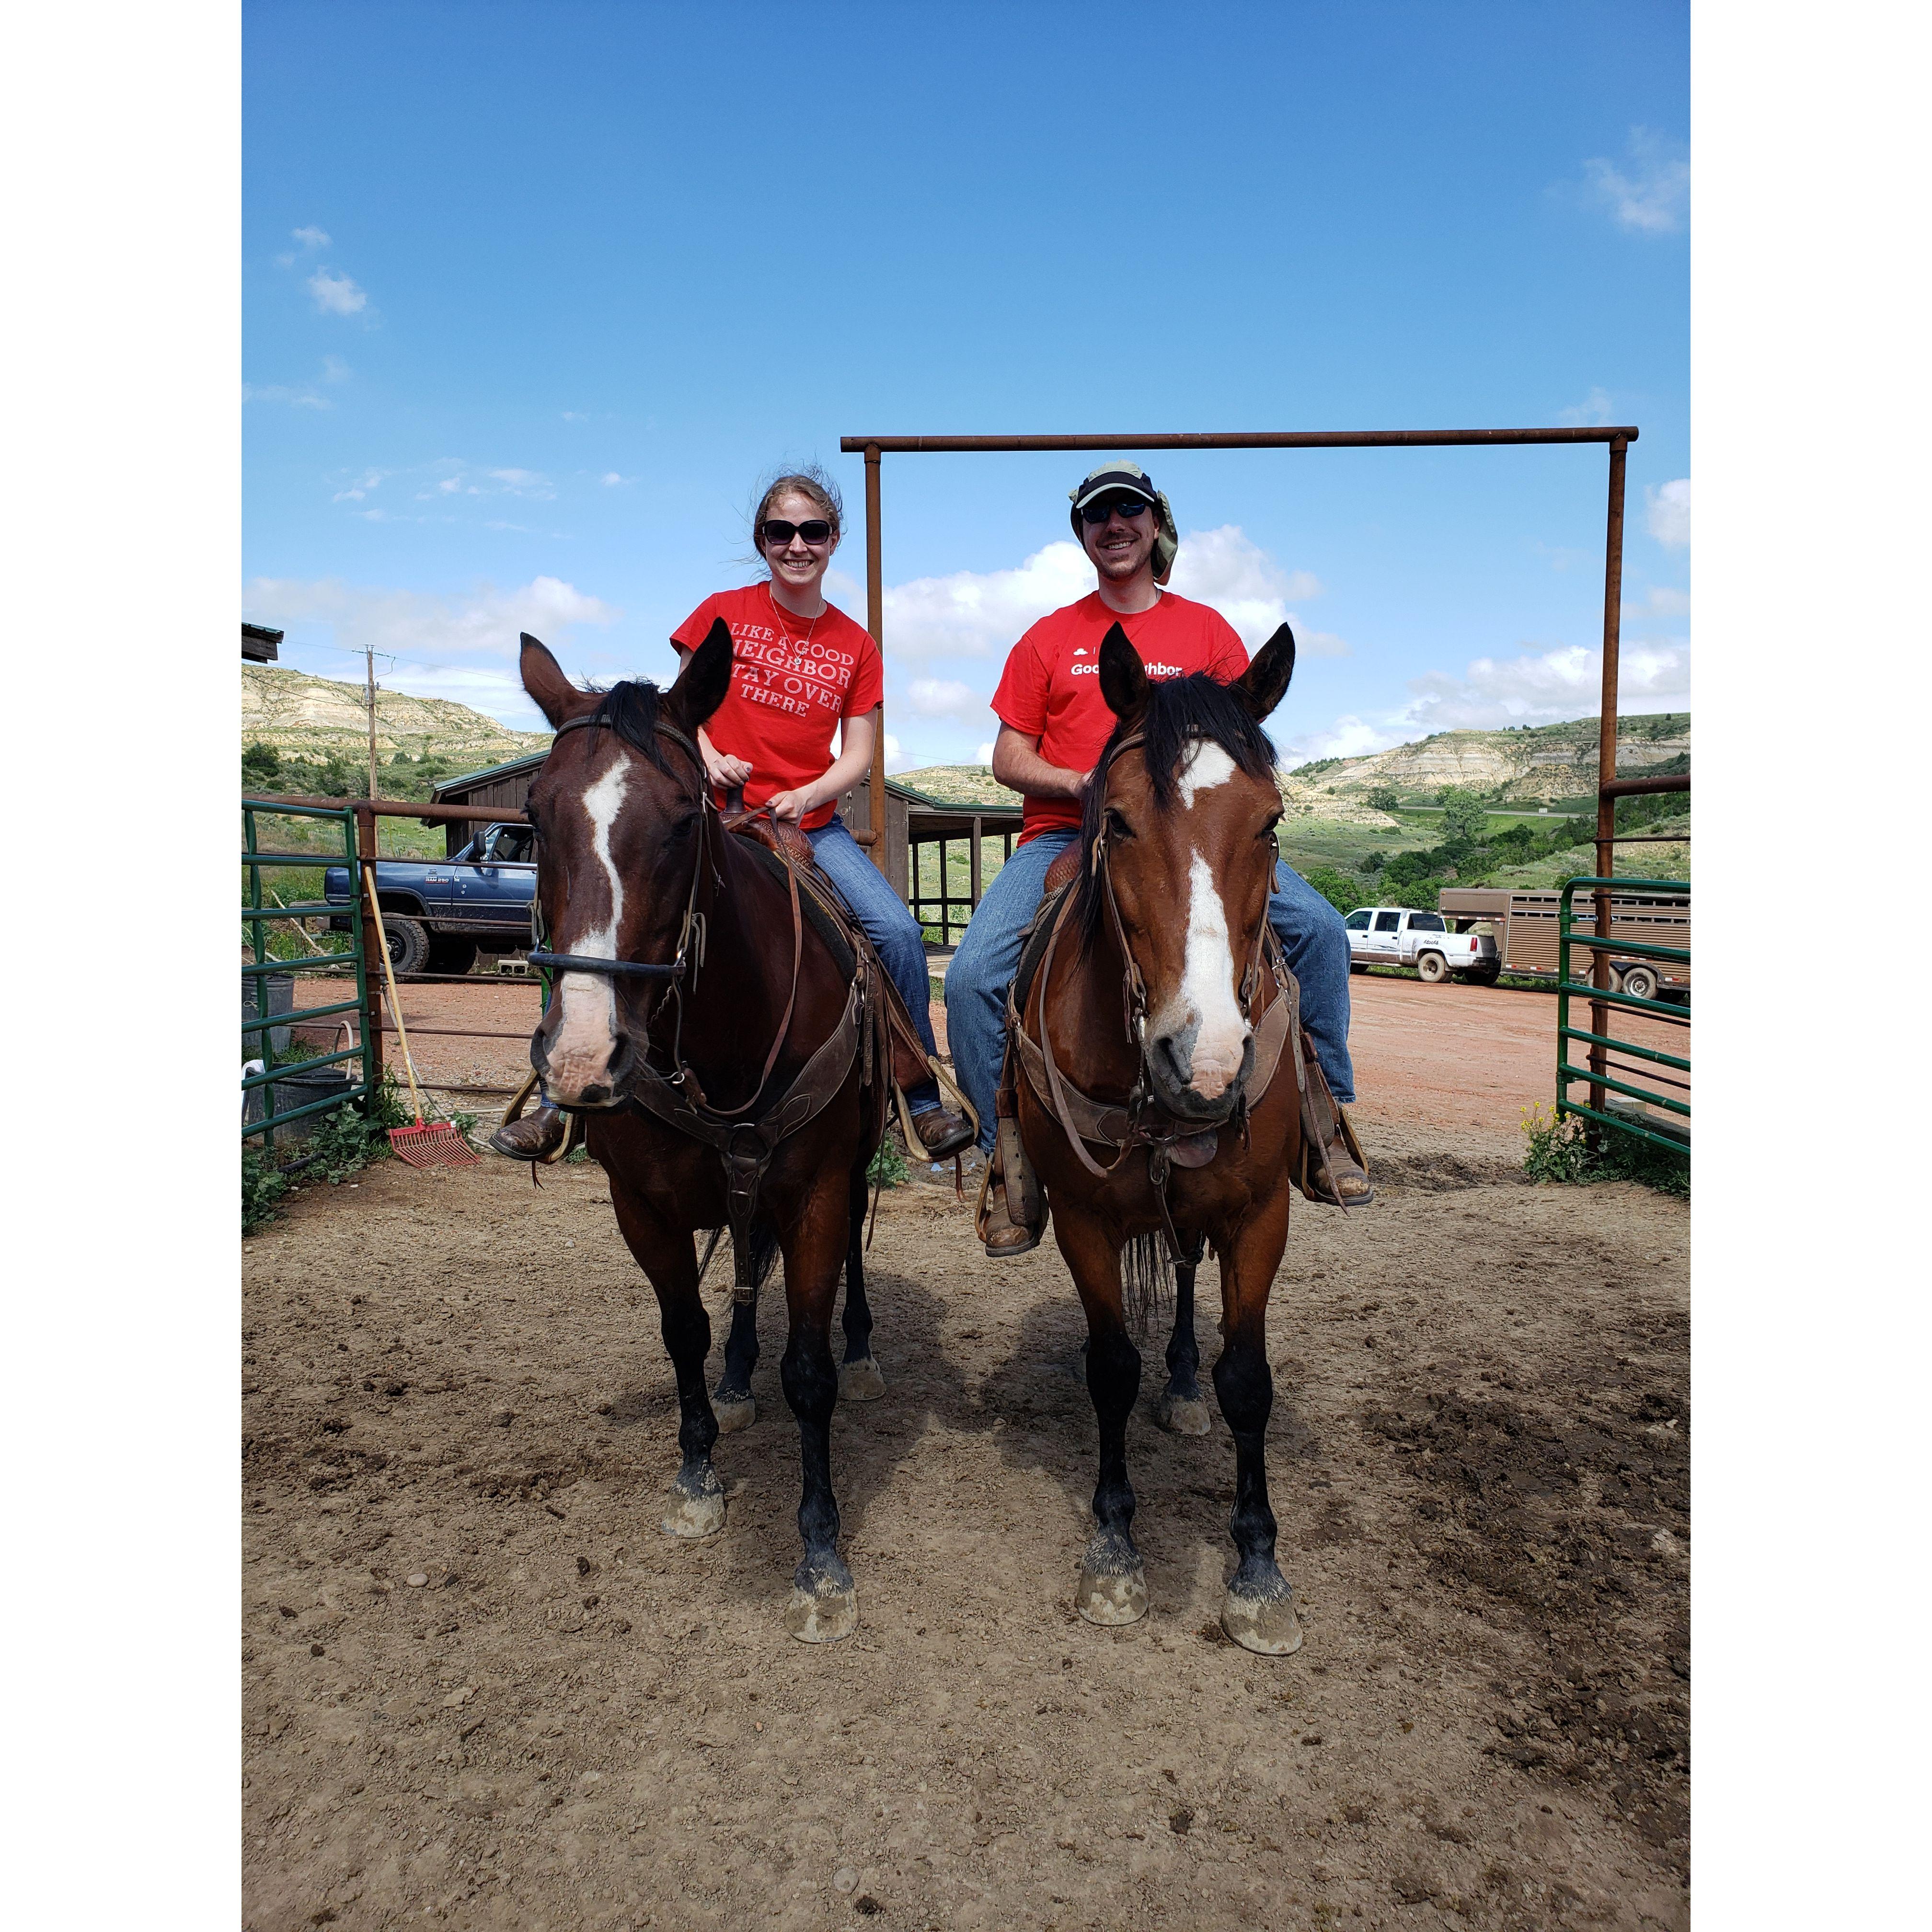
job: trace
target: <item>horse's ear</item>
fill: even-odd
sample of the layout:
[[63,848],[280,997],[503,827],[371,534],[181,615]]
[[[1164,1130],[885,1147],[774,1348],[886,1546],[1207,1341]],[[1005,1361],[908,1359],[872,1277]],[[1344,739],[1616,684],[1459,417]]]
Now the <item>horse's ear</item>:
[[580,691],[572,684],[551,652],[535,636],[520,633],[520,670],[524,688],[554,729],[566,720],[592,708],[597,701],[597,694]]
[[733,663],[733,646],[730,628],[722,619],[716,619],[702,644],[687,656],[678,676],[664,701],[673,719],[687,734],[693,735],[715,714],[728,693]]
[[1111,710],[1124,721],[1136,718],[1144,710],[1148,700],[1148,681],[1142,659],[1130,642],[1122,627],[1116,622],[1107,632],[1100,652],[1100,678],[1101,694]]
[[1264,719],[1275,710],[1288,688],[1295,661],[1296,645],[1291,628],[1285,622],[1258,652],[1232,688],[1257,722]]

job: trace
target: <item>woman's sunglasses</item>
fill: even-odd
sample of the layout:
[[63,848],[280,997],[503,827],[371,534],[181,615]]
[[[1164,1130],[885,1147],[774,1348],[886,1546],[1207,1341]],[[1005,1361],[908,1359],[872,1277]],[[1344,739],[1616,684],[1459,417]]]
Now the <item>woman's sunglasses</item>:
[[1104,500],[1084,506],[1080,513],[1088,526],[1101,526],[1114,514],[1131,520],[1144,513],[1150,506],[1143,499],[1122,497]]
[[832,535],[832,526],[824,519],[812,519],[796,524],[782,519],[769,518],[760,526],[760,542],[766,545],[789,544],[795,536],[801,538],[808,545],[816,547],[829,542]]

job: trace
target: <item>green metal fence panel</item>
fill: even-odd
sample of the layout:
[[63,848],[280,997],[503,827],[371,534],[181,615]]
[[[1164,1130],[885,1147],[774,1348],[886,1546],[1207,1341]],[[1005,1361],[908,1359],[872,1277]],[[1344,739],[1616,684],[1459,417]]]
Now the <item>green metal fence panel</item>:
[[[265,1151],[273,1150],[276,1129],[368,1096],[374,1090],[374,1045],[368,1024],[368,982],[361,922],[351,911],[346,950],[278,958],[273,956],[272,934],[278,922],[289,922],[284,931],[302,932],[295,922],[304,918],[340,916],[342,907],[326,901],[265,904],[262,874],[267,868],[320,869],[340,862],[357,878],[358,856],[353,809],[295,806],[245,797],[242,800],[245,900],[241,909],[250,958],[240,968],[244,989],[252,980],[260,990],[253,1004],[255,1016],[242,1022],[244,1054],[250,1034],[260,1036],[262,1072],[242,1078],[243,1093],[266,1089],[263,1115],[242,1122],[243,1140],[260,1136]],[[334,1052],[276,1064],[272,1031],[353,1012],[363,1016],[361,1044]],[[272,1012],[267,982],[275,975],[352,974],[355,997],[314,1006]],[[307,819],[340,830],[341,854],[264,850],[258,842],[256,820],[258,812],[281,820]],[[361,1077],[340,1093],[299,1106],[276,1109],[277,1086],[312,1072],[353,1060],[361,1062]]]
[[[1610,1075],[1607,1056],[1613,1052],[1690,1074],[1690,1060],[1615,1035],[1571,1024],[1570,1002],[1579,998],[1614,1009],[1654,1015],[1679,1025],[1689,1025],[1687,1007],[1593,986],[1573,976],[1571,946],[1623,956],[1689,964],[1689,949],[1616,939],[1614,905],[1608,934],[1575,932],[1574,895],[1606,889],[1616,895],[1664,893],[1688,896],[1691,887],[1686,881],[1578,876],[1564,882],[1559,900],[1557,1052],[1556,1109],[1558,1118],[1574,1116],[1643,1141],[1682,1152],[1687,1149],[1690,1103]],[[1576,1082],[1625,1095],[1684,1120],[1682,1136],[1656,1131],[1657,1126],[1568,1097],[1570,1084]],[[1604,1049],[1606,1065],[1601,1072],[1571,1064],[1568,1050],[1573,1040]],[[1688,1084],[1658,1074],[1656,1082],[1688,1090]],[[1618,1071],[1635,1072],[1641,1070],[1623,1065]]]

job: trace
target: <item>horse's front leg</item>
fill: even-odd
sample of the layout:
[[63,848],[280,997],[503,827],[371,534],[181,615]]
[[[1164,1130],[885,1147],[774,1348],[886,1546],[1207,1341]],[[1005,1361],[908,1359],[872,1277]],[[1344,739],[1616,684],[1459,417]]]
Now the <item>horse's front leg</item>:
[[1274,1196],[1259,1206],[1221,1249],[1225,1344],[1212,1372],[1216,1395],[1234,1439],[1237,1464],[1235,1496],[1228,1524],[1240,1560],[1227,1588],[1222,1616],[1222,1628],[1237,1644],[1261,1654],[1286,1655],[1300,1648],[1303,1639],[1290,1588],[1276,1561],[1276,1523],[1268,1501],[1264,1438],[1273,1403],[1272,1376],[1266,1353],[1265,1318],[1270,1286],[1285,1247],[1289,1201],[1285,1173]]
[[844,1356],[838,1371],[840,1399],[860,1402],[879,1400],[886,1389],[882,1372],[873,1354],[871,1342],[873,1321],[864,1282],[863,1256],[867,1187],[865,1164],[855,1162],[848,1186],[848,1228],[845,1263],[845,1294],[842,1323],[846,1344]]
[[710,1324],[699,1292],[696,1258],[689,1230],[670,1227],[640,1192],[627,1185],[614,1166],[609,1168],[612,1203],[625,1242],[652,1283],[659,1304],[662,1336],[676,1375],[681,1414],[679,1439],[682,1462],[667,1497],[662,1528],[671,1536],[688,1540],[714,1535],[725,1526],[726,1508],[722,1486],[712,1465],[711,1452],[719,1430],[704,1386],[704,1366],[710,1343]]
[[1174,1320],[1165,1358],[1169,1375],[1156,1406],[1156,1422],[1168,1432],[1193,1437],[1208,1434],[1212,1422],[1198,1381],[1199,1349],[1195,1331],[1196,1275],[1204,1250],[1204,1235],[1180,1232],[1184,1259],[1174,1268]]
[[810,1186],[802,1207],[782,1234],[790,1333],[781,1370],[782,1386],[801,1431],[802,1494],[797,1520],[804,1548],[785,1617],[790,1633],[805,1642],[832,1642],[849,1635],[857,1626],[857,1600],[852,1578],[836,1547],[841,1525],[830,1474],[830,1432],[839,1388],[830,1340],[831,1318],[848,1240],[848,1192],[847,1174],[836,1167],[823,1172]]
[[1145,1614],[1148,1603],[1142,1562],[1130,1532],[1136,1502],[1126,1469],[1124,1434],[1141,1381],[1141,1357],[1129,1336],[1123,1315],[1119,1252],[1100,1223],[1055,1200],[1053,1221],[1057,1240],[1079,1292],[1090,1329],[1085,1373],[1099,1430],[1099,1474],[1092,1507],[1097,1527],[1084,1556],[1076,1608],[1087,1621],[1108,1627],[1132,1624]]

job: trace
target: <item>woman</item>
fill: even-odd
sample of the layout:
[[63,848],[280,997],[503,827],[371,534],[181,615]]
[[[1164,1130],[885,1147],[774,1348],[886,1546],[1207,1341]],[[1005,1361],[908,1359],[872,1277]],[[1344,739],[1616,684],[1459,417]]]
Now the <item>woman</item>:
[[[781,476],[765,490],[753,520],[753,537],[768,574],[761,582],[709,596],[671,635],[681,658],[703,641],[716,620],[725,621],[734,640],[734,674],[730,692],[698,738],[710,776],[720,790],[741,785],[748,807],[768,806],[778,819],[797,823],[811,841],[819,867],[832,880],[861,922],[916,1022],[926,1052],[937,1054],[929,1018],[929,983],[922,932],[910,912],[844,826],[836,809],[839,796],[869,773],[876,728],[873,712],[883,699],[883,670],[878,646],[866,630],[823,597],[823,579],[842,536],[842,505],[831,480],[815,470]],[[950,1156],[970,1143],[969,1124],[941,1104],[937,1084],[929,1078],[907,1094],[914,1126],[927,1154]],[[838,727],[838,754],[832,755],[833,726]]]
[[[870,634],[823,598],[822,580],[841,538],[842,506],[832,481],[816,470],[780,476],[764,492],[753,520],[753,537],[768,575],[749,586],[709,596],[671,635],[681,662],[722,618],[734,641],[731,688],[698,738],[709,774],[719,792],[742,786],[747,806],[768,806],[777,818],[798,824],[812,842],[818,863],[851,906],[904,999],[928,1055],[937,1053],[929,1017],[930,989],[922,937],[916,922],[837,816],[838,797],[869,772],[884,682],[880,653]],[[928,1157],[950,1156],[972,1144],[970,1123],[941,1103],[936,1082],[928,1078],[906,1094],[914,1127]],[[549,1107],[501,1130],[494,1144],[518,1158],[531,1159],[559,1145],[562,1124]],[[834,726],[839,728],[839,752],[832,756]]]

